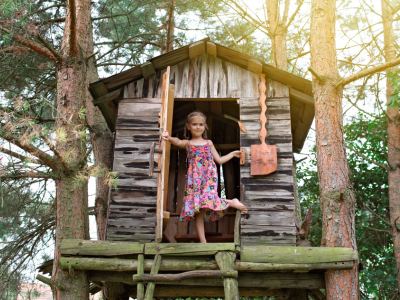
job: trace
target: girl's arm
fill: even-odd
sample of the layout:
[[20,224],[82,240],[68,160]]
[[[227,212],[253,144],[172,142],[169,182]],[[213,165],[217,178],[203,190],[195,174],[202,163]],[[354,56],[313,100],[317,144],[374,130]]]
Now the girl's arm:
[[214,160],[217,164],[221,165],[232,159],[233,157],[237,157],[238,159],[241,155],[241,153],[239,150],[230,152],[230,153],[221,157],[218,153],[213,144],[211,140],[209,140],[209,143],[210,147]]
[[180,139],[175,137],[171,137],[168,132],[169,131],[164,131],[162,134],[162,138],[167,141],[168,141],[172,144],[178,147],[182,148],[186,148],[188,145],[188,140],[180,140]]

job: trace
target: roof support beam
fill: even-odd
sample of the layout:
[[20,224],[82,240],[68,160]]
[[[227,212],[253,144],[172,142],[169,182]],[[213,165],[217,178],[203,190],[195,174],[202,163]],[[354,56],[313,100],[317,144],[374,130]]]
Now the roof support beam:
[[248,64],[247,70],[254,73],[258,74],[262,73],[262,69],[263,67],[262,63],[256,59],[249,59]]
[[295,89],[290,87],[289,94],[290,98],[301,101],[305,103],[314,105],[314,99],[313,97],[308,95],[308,94],[303,93]]
[[207,42],[207,54],[210,54],[208,55],[215,57],[213,58],[217,58],[217,50],[216,45],[212,42]]
[[151,61],[149,61],[141,65],[142,74],[144,78],[146,78],[154,74],[155,74],[155,70],[153,65]]
[[190,59],[192,59],[201,55],[205,53],[206,52],[205,45],[204,41],[200,41],[194,43],[189,46],[189,55]]

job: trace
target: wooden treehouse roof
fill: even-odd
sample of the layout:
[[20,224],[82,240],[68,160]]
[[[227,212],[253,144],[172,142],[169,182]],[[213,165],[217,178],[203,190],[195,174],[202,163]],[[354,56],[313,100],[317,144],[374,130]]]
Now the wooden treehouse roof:
[[204,39],[159,56],[153,58],[141,65],[109,77],[90,84],[89,89],[94,99],[93,101],[94,105],[98,106],[106,120],[109,127],[112,131],[115,131],[116,110],[116,102],[121,98],[123,87],[130,83],[146,78],[157,72],[164,70],[168,66],[173,66],[206,53],[212,56],[233,64],[254,73],[264,73],[266,77],[283,84],[289,87],[291,117],[291,123],[293,138],[293,152],[300,152],[302,148],[314,117],[314,100],[312,96],[312,83],[308,80],[269,65],[250,56]]

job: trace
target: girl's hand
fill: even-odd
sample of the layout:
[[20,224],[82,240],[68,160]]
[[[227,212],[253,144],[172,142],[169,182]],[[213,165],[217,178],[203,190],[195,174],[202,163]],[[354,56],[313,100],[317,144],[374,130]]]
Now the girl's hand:
[[242,154],[240,150],[236,150],[238,151],[234,151],[230,152],[232,153],[234,157],[240,158]]
[[162,138],[167,141],[169,141],[170,137],[169,132],[165,130],[162,134]]

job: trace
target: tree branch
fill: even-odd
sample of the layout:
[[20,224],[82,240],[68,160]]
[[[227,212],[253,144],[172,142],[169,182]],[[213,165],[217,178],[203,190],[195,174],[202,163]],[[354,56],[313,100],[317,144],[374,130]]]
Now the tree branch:
[[[27,40],[16,34],[12,34],[12,39],[16,42],[29,48],[34,51],[38,54],[43,56],[50,60],[54,63],[57,63],[57,60],[55,56],[48,50],[36,44],[32,41]],[[0,31],[10,34],[11,32],[7,29],[1,26],[0,27]]]
[[140,36],[147,35],[153,35],[157,33],[143,33],[145,34],[141,34],[129,37],[129,38],[124,41],[120,42],[119,44],[108,51],[104,54],[97,58],[97,60],[99,60],[110,53],[117,49],[122,45],[126,43],[132,39],[133,39]]
[[356,153],[359,156],[363,158],[369,162],[376,165],[377,166],[382,168],[386,170],[388,170],[388,166],[386,166],[369,158],[358,151],[356,150],[352,147],[347,144],[345,144],[345,147]]
[[374,67],[367,68],[360,71],[353,75],[347,77],[343,79],[338,83],[336,87],[342,86],[343,87],[348,84],[359,79],[375,73],[380,72],[400,64],[400,58],[398,58],[398,59],[378,65]]
[[56,169],[57,165],[52,156],[51,156],[39,149],[30,144],[26,145],[21,143],[18,138],[16,138],[4,130],[0,130],[0,137],[1,137],[6,140],[31,154],[32,155],[37,157],[47,165],[53,169]]
[[298,13],[301,7],[304,2],[304,0],[301,0],[295,11],[290,18],[286,25],[286,29],[288,29],[288,28],[291,24],[293,21],[295,17]]
[[375,212],[364,203],[363,202],[363,206],[369,211],[382,221],[384,223],[390,227],[392,227],[392,225],[386,220],[378,214]]
[[41,135],[41,137],[53,152],[57,158],[58,158],[66,172],[66,173],[70,173],[70,170],[64,159],[51,143],[45,136]]
[[381,232],[385,232],[390,233],[390,230],[385,230],[373,228],[366,226],[362,225],[358,225],[358,226],[371,230]]
[[38,14],[52,8],[59,7],[65,7],[65,5],[63,4],[55,4],[57,5],[52,5],[36,11],[34,12],[29,13],[26,17],[29,17],[33,15]]
[[28,160],[32,162],[32,163],[39,164],[45,164],[42,161],[25,156],[10,150],[0,146],[0,152],[1,152],[10,156],[20,159],[22,161]]
[[43,173],[27,172],[25,173],[15,174],[5,175],[1,175],[1,178],[4,179],[9,179],[13,180],[27,178],[32,178],[51,179],[56,179],[57,177],[55,176]]
[[60,61],[62,61],[62,58],[60,54],[45,40],[38,34],[37,33],[37,38],[51,53]]
[[[229,0],[225,1],[222,1],[234,10],[242,17],[247,20],[250,24],[256,27],[258,26],[265,30],[263,30],[259,29],[269,36],[273,35],[272,34],[268,27],[267,27],[259,21],[254,18],[247,13],[242,7],[233,0]],[[236,6],[236,8],[232,7],[233,6],[226,2],[228,1],[231,2]],[[251,21],[251,22],[249,21],[250,19]]]

